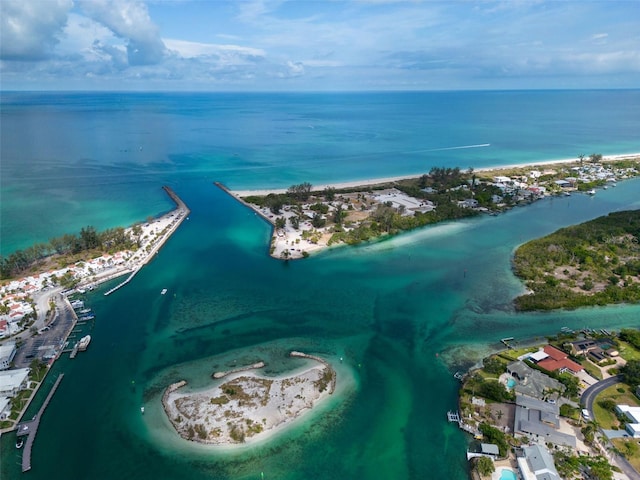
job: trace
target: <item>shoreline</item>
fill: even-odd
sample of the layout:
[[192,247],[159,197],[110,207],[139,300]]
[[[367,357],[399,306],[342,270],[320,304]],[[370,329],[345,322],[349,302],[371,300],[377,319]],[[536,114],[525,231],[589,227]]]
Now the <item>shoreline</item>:
[[[394,215],[414,217],[420,213],[430,215],[442,200],[424,194],[408,192],[395,182],[408,181],[418,185],[426,174],[421,175],[388,177],[309,187],[307,195],[311,200],[303,202],[288,194],[289,189],[258,190],[232,190],[220,182],[213,184],[251,210],[271,226],[270,257],[286,261],[305,258],[312,254],[336,245],[359,243],[359,228],[364,225],[366,240],[373,239],[366,231],[376,213],[376,209],[385,206],[393,209]],[[469,177],[453,190],[463,188],[463,196],[458,195],[452,203],[475,214],[484,212],[494,215],[520,204],[529,203],[547,196],[562,194],[567,195],[580,190],[579,184],[591,183],[597,188],[608,188],[605,181],[621,181],[627,178],[638,175],[638,168],[619,168],[608,166],[614,162],[627,160],[636,164],[640,163],[640,152],[605,156],[593,153],[593,158],[548,160],[533,164],[516,164],[474,169],[460,173]],[[478,187],[493,188],[491,201],[481,204],[474,198]],[[337,200],[326,197],[325,188],[334,189]],[[284,195],[286,200],[270,200],[269,195]],[[398,230],[405,231],[434,222],[427,222]],[[375,232],[374,239],[390,233],[388,227],[386,233]],[[592,187],[582,193],[594,195],[596,190]],[[282,203],[275,209],[268,203],[273,201]],[[337,221],[333,215],[336,211],[343,216]],[[250,196],[259,197],[252,204]],[[352,230],[357,231],[353,237],[349,237]],[[552,166],[562,173],[549,170]]]
[[183,380],[169,385],[163,394],[161,402],[165,415],[180,438],[187,441],[222,449],[234,449],[262,444],[289,427],[297,420],[305,416],[334,394],[336,386],[337,371],[325,360],[316,356],[293,351],[288,356],[314,360],[316,364],[272,377],[264,376],[255,371],[262,362],[244,367],[219,375],[211,375],[212,379],[219,380],[209,387],[195,392],[183,393],[178,391],[188,383]]
[[[426,172],[413,174],[366,179],[332,183],[333,184],[314,185],[311,191],[319,191],[329,188],[341,189],[372,186],[404,180],[419,178]],[[575,158],[567,158],[565,159],[555,159],[532,162],[474,168],[474,172],[480,172],[484,173],[488,172],[519,168],[528,168],[530,167],[569,164],[579,163],[579,159]],[[234,197],[261,196],[265,196],[271,193],[276,194],[282,194],[287,192],[288,188],[244,189],[234,189],[224,186],[224,190]],[[609,162],[622,160],[640,158],[640,152],[623,154],[606,155],[602,158],[601,162]]]

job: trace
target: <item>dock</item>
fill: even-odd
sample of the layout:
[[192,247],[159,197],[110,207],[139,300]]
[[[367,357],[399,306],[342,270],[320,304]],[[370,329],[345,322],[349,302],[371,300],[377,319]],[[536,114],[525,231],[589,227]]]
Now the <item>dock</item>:
[[61,373],[58,377],[51,390],[45,400],[39,411],[31,421],[23,422],[18,425],[17,436],[23,436],[27,435],[27,439],[24,446],[22,458],[22,472],[28,472],[31,468],[31,455],[33,444],[41,418],[51,399],[55,393],[64,375]]

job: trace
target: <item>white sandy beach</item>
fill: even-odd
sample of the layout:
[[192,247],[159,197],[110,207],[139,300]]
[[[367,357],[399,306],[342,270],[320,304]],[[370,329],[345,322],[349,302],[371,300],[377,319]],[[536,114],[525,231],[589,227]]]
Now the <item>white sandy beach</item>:
[[193,393],[182,389],[169,387],[163,399],[163,405],[166,413],[174,427],[182,437],[201,443],[223,446],[230,446],[264,441],[316,406],[333,392],[323,380],[330,374],[336,375],[328,364],[320,363],[293,373],[276,377],[264,377],[253,371],[236,372],[214,382],[214,386],[206,390]]
[[[377,185],[387,183],[419,177],[428,172],[422,172],[411,175],[373,178],[322,185],[313,185],[313,191],[321,191],[329,187],[338,189]],[[547,165],[574,163],[578,162],[578,158],[567,158],[563,159],[548,160],[537,162],[530,162],[518,164],[501,165],[477,168],[474,170],[477,172],[484,172],[517,168],[523,168]],[[276,194],[286,193],[288,188],[274,188],[272,189],[236,190],[230,190],[232,194],[238,197],[257,196],[264,196],[271,193]],[[603,156],[602,161],[612,161],[637,158],[640,157],[640,153],[623,154]]]

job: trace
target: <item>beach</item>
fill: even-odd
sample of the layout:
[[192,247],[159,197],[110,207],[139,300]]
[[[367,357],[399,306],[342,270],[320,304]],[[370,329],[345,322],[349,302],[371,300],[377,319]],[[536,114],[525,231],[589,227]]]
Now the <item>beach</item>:
[[[333,184],[315,185],[312,186],[312,191],[322,191],[328,188],[343,189],[348,189],[360,187],[368,187],[410,179],[417,178],[424,174],[428,174],[428,171],[411,175],[391,176],[376,178],[365,178],[361,180],[338,182]],[[481,172],[485,173],[489,172],[523,168],[533,168],[537,166],[568,164],[574,164],[580,161],[576,158],[572,159],[568,158],[563,159],[547,160],[514,164],[498,165],[474,168],[474,172]],[[282,194],[287,193],[288,188],[273,188],[271,189],[258,189],[242,190],[231,189],[230,192],[237,197],[264,196],[271,194]],[[640,158],[640,153],[635,153],[612,155],[603,155],[602,162]]]
[[[310,199],[304,202],[296,201],[294,194],[276,210],[251,198],[288,193],[284,189],[269,190],[233,191],[217,181],[215,185],[249,208],[273,226],[269,254],[274,258],[285,260],[305,258],[334,244],[344,243],[333,233],[348,231],[359,226],[373,218],[379,209],[389,205],[401,216],[411,216],[430,213],[437,209],[437,204],[419,195],[411,195],[394,186],[395,182],[417,180],[418,176],[399,176],[340,183],[330,186],[310,186]],[[570,195],[579,189],[579,183],[593,183],[606,189],[605,181],[615,185],[616,181],[637,175],[640,154],[600,156],[597,163],[591,160],[552,160],[529,164],[518,164],[468,171],[467,183],[455,186],[467,191],[457,202],[459,207],[497,214],[509,208],[502,200],[507,195],[515,197],[519,204],[529,203],[549,195]],[[495,187],[492,193],[496,200],[487,205],[480,206],[474,198],[476,188],[484,183]],[[636,163],[635,169],[610,169],[613,162],[626,160]],[[337,189],[339,193],[325,199],[325,192],[327,188]],[[321,222],[316,222],[320,203],[324,209]],[[337,212],[344,217],[336,224],[330,222]],[[473,188],[468,188],[477,173],[481,178]],[[552,176],[556,182],[541,180],[545,176]],[[339,189],[350,189],[350,193],[341,193]],[[589,189],[588,194],[595,195],[595,189]],[[558,170],[563,172],[558,179]],[[561,188],[557,182],[564,182]]]
[[174,383],[167,388],[162,398],[164,411],[176,430],[183,438],[201,443],[226,446],[243,444],[266,440],[314,408],[335,391],[336,373],[329,363],[322,359],[293,351],[291,355],[314,360],[317,364],[289,373],[271,377],[260,375],[259,370],[265,366],[262,362],[229,372],[217,372],[212,375],[213,386],[205,390],[194,392],[184,392],[185,381]]

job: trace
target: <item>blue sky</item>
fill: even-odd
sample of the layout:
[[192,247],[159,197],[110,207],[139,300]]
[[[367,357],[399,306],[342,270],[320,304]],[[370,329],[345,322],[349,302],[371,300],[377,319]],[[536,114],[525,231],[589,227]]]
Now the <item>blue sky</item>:
[[337,90],[422,90],[572,88],[637,88],[640,84],[640,1],[552,1],[534,0],[484,1],[318,0],[314,1],[256,0],[0,0],[0,88],[4,90],[240,90],[258,91]]

